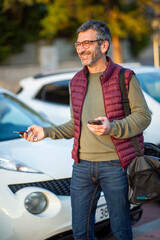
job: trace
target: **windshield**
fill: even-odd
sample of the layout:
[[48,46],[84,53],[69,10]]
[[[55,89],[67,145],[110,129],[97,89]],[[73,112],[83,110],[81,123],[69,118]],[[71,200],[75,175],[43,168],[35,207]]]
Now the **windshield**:
[[158,72],[153,72],[137,74],[137,76],[140,82],[142,89],[147,93],[153,98],[160,103],[160,72],[156,71]]
[[45,119],[33,110],[17,99],[5,93],[1,93],[0,96],[0,141],[8,140],[12,139],[19,138],[19,134],[14,133],[13,131],[26,131],[28,127],[29,126],[35,124],[42,126],[50,126],[51,124],[50,122]]

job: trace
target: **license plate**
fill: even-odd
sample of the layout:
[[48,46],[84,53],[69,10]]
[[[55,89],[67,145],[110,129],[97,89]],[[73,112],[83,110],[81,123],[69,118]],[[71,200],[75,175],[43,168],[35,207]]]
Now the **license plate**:
[[109,214],[108,211],[107,206],[108,205],[105,204],[97,206],[96,213],[95,218],[96,216],[96,222],[99,222],[108,218],[109,218]]

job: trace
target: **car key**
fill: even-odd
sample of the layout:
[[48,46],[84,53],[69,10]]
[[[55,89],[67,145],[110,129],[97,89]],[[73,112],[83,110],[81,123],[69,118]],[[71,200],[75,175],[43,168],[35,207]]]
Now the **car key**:
[[13,131],[13,133],[16,133],[23,136],[25,132],[26,133],[28,134],[28,132],[24,131],[18,131],[20,132],[16,131]]
[[[13,133],[16,133],[23,136],[25,132],[27,135],[32,131],[32,130],[28,132],[24,131],[18,131],[20,132],[16,131],[13,131]],[[33,139],[35,143],[37,141],[37,137],[35,137]]]

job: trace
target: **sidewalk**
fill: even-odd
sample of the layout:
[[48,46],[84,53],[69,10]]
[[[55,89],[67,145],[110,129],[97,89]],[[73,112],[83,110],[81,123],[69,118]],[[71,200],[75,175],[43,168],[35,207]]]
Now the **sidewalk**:
[[142,225],[138,226],[134,228],[133,227],[134,240],[160,240],[160,218],[157,219],[152,221],[148,223],[146,223]]
[[[138,223],[134,225],[133,226],[133,239],[136,240],[160,240],[160,201],[152,203],[150,203],[142,206],[143,212],[142,217]],[[107,237],[102,240],[114,240],[114,237],[111,235]]]
[[133,227],[134,240],[160,240],[160,202],[155,202],[157,203],[152,203],[144,205],[142,208],[143,208],[143,212],[142,219],[134,226]]

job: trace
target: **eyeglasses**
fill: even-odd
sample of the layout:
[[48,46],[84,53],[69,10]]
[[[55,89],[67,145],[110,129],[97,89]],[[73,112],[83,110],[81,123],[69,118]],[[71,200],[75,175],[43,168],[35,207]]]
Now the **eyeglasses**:
[[90,44],[94,42],[105,41],[101,39],[98,40],[87,40],[80,42],[76,42],[75,44],[75,48],[78,49],[82,44],[83,48],[87,49],[92,45]]

